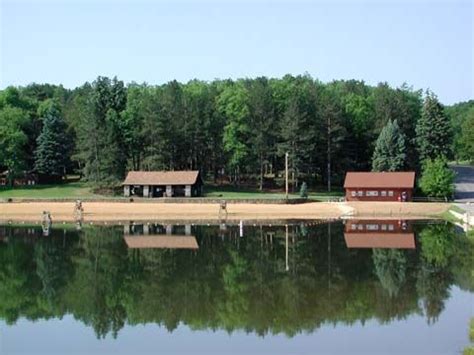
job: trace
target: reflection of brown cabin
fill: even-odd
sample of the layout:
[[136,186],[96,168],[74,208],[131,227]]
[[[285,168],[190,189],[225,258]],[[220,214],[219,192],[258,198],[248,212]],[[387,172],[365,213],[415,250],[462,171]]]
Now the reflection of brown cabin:
[[415,249],[415,240],[411,225],[407,221],[395,220],[347,220],[345,226],[344,238],[348,248],[376,248],[411,249]]
[[193,236],[180,236],[176,235],[168,236],[165,235],[161,236],[125,236],[124,238],[128,247],[132,249],[198,249],[199,247],[195,237]]
[[200,196],[202,192],[202,182],[199,171],[130,171],[127,176],[123,184],[125,197],[133,196],[148,197],[189,197]]
[[415,178],[415,172],[347,172],[344,185],[347,201],[412,201]]

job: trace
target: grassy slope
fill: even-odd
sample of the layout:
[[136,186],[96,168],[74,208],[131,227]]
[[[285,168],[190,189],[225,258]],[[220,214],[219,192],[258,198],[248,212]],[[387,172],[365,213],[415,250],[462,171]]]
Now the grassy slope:
[[[281,199],[285,198],[285,192],[263,192],[256,189],[237,188],[229,186],[222,187],[220,186],[204,186],[204,197],[230,199]],[[336,192],[309,192],[309,199],[324,199],[344,196],[342,192],[338,191]],[[288,198],[299,198],[299,193],[290,193]]]
[[42,185],[19,187],[11,189],[9,188],[0,189],[0,198],[69,198],[92,197],[101,197],[97,195],[94,195],[86,184],[81,182],[73,182],[57,185]]
[[[0,198],[63,198],[108,197],[110,196],[95,195],[85,183],[79,182],[72,182],[58,185],[42,185],[23,187],[18,187],[13,189],[5,188],[0,190]],[[204,197],[212,198],[235,199],[280,199],[285,198],[285,194],[281,192],[262,192],[256,189],[239,189],[229,186],[221,187],[209,186],[205,186],[204,191]],[[309,192],[309,198],[317,200],[343,196],[343,192],[333,192],[329,193],[325,192]],[[298,198],[299,194],[290,194],[290,198]]]
[[450,208],[450,210],[453,210],[454,212],[463,213],[465,212],[465,210],[456,205],[453,204]]

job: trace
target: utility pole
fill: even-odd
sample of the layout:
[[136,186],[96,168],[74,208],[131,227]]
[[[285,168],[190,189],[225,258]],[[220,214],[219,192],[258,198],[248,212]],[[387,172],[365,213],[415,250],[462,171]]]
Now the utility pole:
[[330,115],[328,115],[327,124],[327,184],[328,192],[331,192],[331,119]]
[[289,154],[287,151],[285,154],[285,185],[286,199],[288,199],[288,160]]

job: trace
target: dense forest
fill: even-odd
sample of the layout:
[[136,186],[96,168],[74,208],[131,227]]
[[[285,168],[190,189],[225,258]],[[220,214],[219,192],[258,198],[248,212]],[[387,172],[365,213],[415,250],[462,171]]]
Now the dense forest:
[[453,286],[473,292],[472,266],[474,242],[464,235],[459,235],[452,224],[419,224],[414,226],[417,249],[347,249],[341,222],[315,225],[289,225],[288,269],[285,264],[285,227],[245,227],[245,238],[239,238],[239,226],[229,226],[225,232],[217,226],[192,226],[192,233],[199,243],[199,250],[128,249],[123,237],[123,227],[101,226],[85,226],[81,233],[72,228],[64,229],[60,226],[51,230],[48,238],[43,237],[41,227],[7,226],[0,228],[0,318],[10,325],[22,318],[31,320],[58,318],[68,315],[94,329],[97,336],[116,335],[126,325],[157,323],[172,331],[182,323],[193,329],[223,329],[230,333],[239,330],[260,335],[282,333],[293,336],[299,333],[310,332],[329,324],[350,324],[375,320],[381,324],[421,314],[428,323],[434,323],[442,313]]
[[7,172],[8,180],[31,171],[58,182],[67,174],[76,173],[91,184],[112,186],[122,180],[127,170],[159,170],[199,169],[208,181],[247,184],[262,188],[274,186],[284,167],[284,154],[288,151],[292,182],[305,181],[311,186],[340,186],[346,170],[421,170],[423,161],[437,158],[466,160],[474,157],[474,101],[444,108],[433,93],[414,90],[407,86],[392,88],[385,82],[373,87],[356,80],[323,83],[308,76],[288,76],[278,79],[262,77],[251,79],[203,81],[194,80],[184,84],[173,81],[159,86],[133,83],[126,85],[116,78],[99,77],[93,82],[71,90],[60,86],[36,83],[25,87],[8,87],[0,92],[0,172]]

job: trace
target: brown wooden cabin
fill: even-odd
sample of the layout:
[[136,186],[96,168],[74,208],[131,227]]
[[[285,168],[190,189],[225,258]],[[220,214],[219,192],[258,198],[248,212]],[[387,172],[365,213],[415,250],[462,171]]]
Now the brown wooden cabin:
[[202,180],[199,171],[130,171],[123,183],[125,197],[133,196],[153,198],[154,197],[194,197],[202,195]]
[[413,192],[415,181],[415,172],[347,172],[344,184],[345,192],[345,197],[347,201],[397,201],[402,202],[411,201],[413,197]]
[[344,234],[345,241],[348,248],[378,248],[401,249],[415,249],[415,238],[411,224],[407,221],[401,220],[346,220]]

